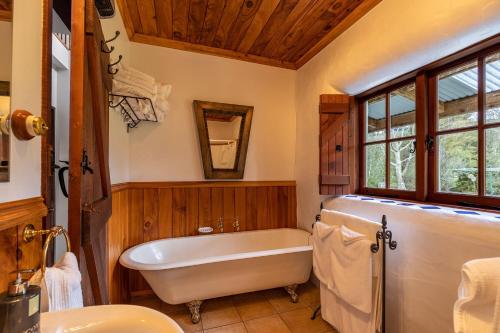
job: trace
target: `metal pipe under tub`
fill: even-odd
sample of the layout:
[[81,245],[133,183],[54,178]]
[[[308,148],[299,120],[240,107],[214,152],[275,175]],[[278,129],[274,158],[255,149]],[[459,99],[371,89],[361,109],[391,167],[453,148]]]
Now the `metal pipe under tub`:
[[164,239],[137,245],[124,252],[120,258],[120,263],[127,268],[140,271],[158,297],[163,301],[170,304],[179,304],[186,303],[191,313],[193,323],[200,321],[200,307],[203,301],[208,299],[280,287],[285,287],[293,302],[297,302],[296,286],[309,280],[312,267],[312,245],[309,232],[297,229],[282,228],[274,229]]

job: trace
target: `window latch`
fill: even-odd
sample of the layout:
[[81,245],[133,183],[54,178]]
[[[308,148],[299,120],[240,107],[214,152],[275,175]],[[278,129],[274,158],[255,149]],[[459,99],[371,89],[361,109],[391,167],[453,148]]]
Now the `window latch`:
[[434,137],[430,135],[427,135],[425,142],[426,147],[427,151],[431,151],[433,149],[434,143]]
[[409,151],[412,155],[413,154],[416,152],[417,146],[417,142],[415,139],[412,143],[412,148],[411,146]]

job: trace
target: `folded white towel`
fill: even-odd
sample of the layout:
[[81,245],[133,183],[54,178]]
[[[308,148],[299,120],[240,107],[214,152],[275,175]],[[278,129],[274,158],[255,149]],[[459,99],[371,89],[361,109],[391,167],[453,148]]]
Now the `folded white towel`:
[[124,92],[128,92],[129,95],[137,97],[144,97],[148,98],[152,100],[156,98],[156,94],[145,88],[139,85],[133,84],[133,82],[126,79],[122,76],[116,76],[113,80],[113,92],[115,93]]
[[157,120],[160,122],[164,121],[166,111],[168,113],[169,105],[167,100],[171,92],[172,86],[170,85],[155,81],[153,77],[127,66],[121,65],[118,72],[114,77],[113,82],[113,93],[122,95],[149,98],[155,111],[154,115],[150,104],[140,100],[136,103],[129,101],[139,119],[144,120]]
[[162,98],[157,98],[154,102],[155,110],[158,109],[162,115],[168,112],[169,108],[169,104],[167,100]]
[[29,282],[41,286],[41,312],[51,312],[74,308],[79,308],[83,307],[83,299],[81,285],[81,274],[78,267],[78,263],[74,254],[70,252],[66,252],[54,266],[46,269],[44,278],[40,270],[36,272]]
[[172,88],[172,86],[168,84],[158,83],[157,84],[157,90],[156,88],[158,98],[160,98],[166,100],[167,100],[171,92]]
[[459,288],[458,297],[454,307],[454,325],[455,333],[496,333],[500,332],[500,258],[476,259],[465,263],[462,268],[462,281]]
[[131,67],[127,66],[122,63],[120,65],[119,72],[120,72],[138,80],[138,81],[142,81],[147,85],[154,85],[156,81],[154,77],[147,74]]
[[134,78],[132,78],[124,74],[118,75],[117,73],[114,77],[114,80],[122,83],[141,91],[141,96],[150,98],[154,98],[155,95],[156,97],[157,92],[157,88],[156,84],[152,85],[146,85],[142,82]]

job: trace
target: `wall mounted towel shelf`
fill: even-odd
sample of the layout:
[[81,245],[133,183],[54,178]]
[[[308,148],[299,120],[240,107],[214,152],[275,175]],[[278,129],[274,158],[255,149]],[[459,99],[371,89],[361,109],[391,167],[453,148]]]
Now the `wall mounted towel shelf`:
[[121,114],[127,126],[127,133],[132,128],[136,128],[140,122],[158,122],[158,118],[152,102],[150,98],[130,96],[110,93],[109,96],[109,106],[114,109],[118,110]]

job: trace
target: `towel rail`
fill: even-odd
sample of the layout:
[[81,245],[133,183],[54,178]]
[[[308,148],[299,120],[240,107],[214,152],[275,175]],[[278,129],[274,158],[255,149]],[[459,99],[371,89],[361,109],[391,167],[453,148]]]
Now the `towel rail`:
[[23,240],[27,243],[32,241],[38,236],[47,235],[43,248],[41,270],[43,276],[46,270],[47,256],[50,243],[58,236],[62,234],[65,237],[67,249],[67,253],[71,251],[71,245],[69,235],[67,231],[63,227],[59,226],[55,226],[50,229],[46,230],[36,230],[33,224],[28,224],[23,231]]
[[[390,250],[395,250],[397,247],[397,242],[392,239],[392,231],[387,229],[387,220],[386,215],[382,215],[382,230],[379,230],[376,235],[376,244],[371,244],[371,252],[375,254],[380,250],[381,246],[383,251],[382,256],[382,282],[381,286],[382,304],[382,314],[381,333],[385,333],[386,329],[386,259],[387,245]],[[381,242],[382,244],[378,243]]]
[[[376,236],[376,243],[372,244],[370,248],[372,253],[377,254],[382,247],[382,280],[381,285],[382,309],[381,328],[380,333],[385,333],[386,329],[386,303],[385,299],[386,287],[386,257],[387,245],[390,250],[395,250],[397,247],[397,242],[392,239],[393,235],[392,231],[387,229],[387,219],[386,215],[382,215],[382,225],[381,230],[377,231]],[[310,320],[314,320],[317,316],[321,309],[321,305],[314,310]],[[315,216],[315,221],[312,226],[314,228],[314,223],[321,221],[321,215],[319,214]],[[323,209],[323,205],[321,202],[321,210]]]

